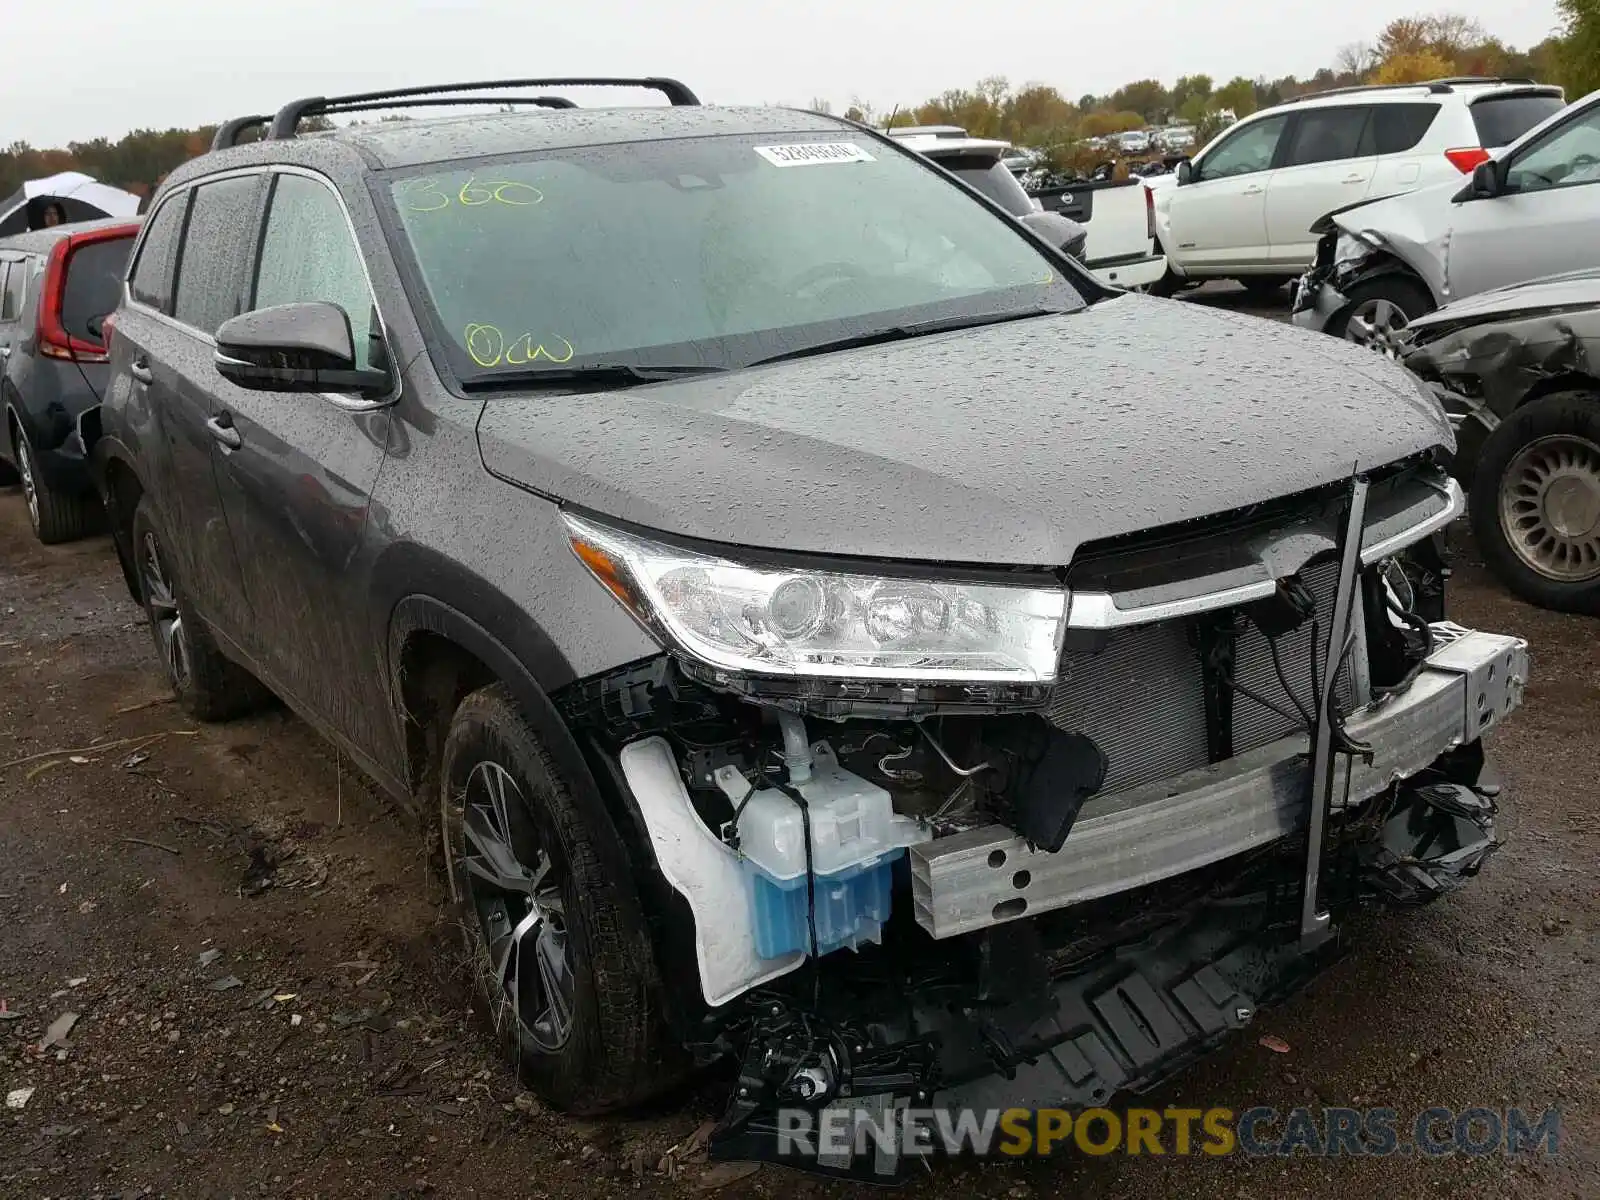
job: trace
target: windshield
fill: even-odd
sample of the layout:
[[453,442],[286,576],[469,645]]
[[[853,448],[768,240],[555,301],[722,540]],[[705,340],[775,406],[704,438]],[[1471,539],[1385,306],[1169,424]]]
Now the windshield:
[[391,178],[389,189],[400,231],[452,369],[464,383],[490,382],[496,375],[587,364],[736,367],[885,329],[1045,307],[1060,311],[1080,307],[1083,299],[1017,229],[912,157],[862,137],[831,142],[771,134],[674,140],[588,148]]

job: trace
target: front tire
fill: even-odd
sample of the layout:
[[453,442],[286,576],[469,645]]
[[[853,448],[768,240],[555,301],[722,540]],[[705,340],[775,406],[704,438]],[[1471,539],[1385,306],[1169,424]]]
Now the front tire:
[[1490,568],[1518,596],[1540,607],[1567,612],[1600,614],[1600,392],[1571,391],[1549,394],[1516,410],[1489,435],[1479,456],[1470,495],[1469,514],[1477,542]]
[[572,1114],[591,1115],[625,1107],[656,1094],[678,1077],[679,1067],[654,1000],[659,987],[642,911],[629,880],[606,869],[601,839],[617,836],[588,819],[574,792],[585,783],[567,780],[504,686],[497,683],[470,694],[452,718],[440,766],[443,847],[452,897],[460,911],[476,1001],[485,1007],[500,1041],[528,1086],[549,1103]]
[[271,695],[248,671],[226,658],[193,612],[177,578],[148,498],[137,505],[132,525],[132,540],[138,566],[140,593],[160,661],[169,684],[182,707],[196,719],[217,722],[239,716],[261,706]]
[[1385,350],[1391,337],[1411,322],[1436,309],[1432,298],[1421,284],[1403,275],[1384,275],[1357,285],[1347,294],[1348,304],[1329,322],[1326,332],[1377,351]]

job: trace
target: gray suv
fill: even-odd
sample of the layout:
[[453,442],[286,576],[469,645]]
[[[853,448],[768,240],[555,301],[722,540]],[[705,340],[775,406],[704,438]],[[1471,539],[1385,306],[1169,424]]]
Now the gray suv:
[[[1470,878],[1497,843],[1480,739],[1521,701],[1526,645],[1447,622],[1432,539],[1462,506],[1438,459],[1453,443],[1439,404],[1398,367],[1354,347],[1226,313],[1102,289],[1080,266],[921,156],[855,123],[791,109],[702,107],[674,80],[516,80],[310,100],[223,126],[214,151],[172,173],[153,202],[110,333],[113,373],[94,456],[104,497],[173,689],[197,717],[227,718],[274,693],[436,827],[486,1020],[532,1088],[560,1108],[589,1114],[639,1102],[718,1062],[737,1080],[711,1151],[881,1180],[904,1170],[913,1141],[830,1150],[802,1132],[824,1110],[927,1121],[955,1106],[1087,1106],[1165,1077],[1292,990],[1337,952],[1346,915],[1363,900],[1414,906]],[[486,101],[504,111],[296,133],[306,117]],[[561,92],[597,84],[655,89],[669,106],[577,108]]]

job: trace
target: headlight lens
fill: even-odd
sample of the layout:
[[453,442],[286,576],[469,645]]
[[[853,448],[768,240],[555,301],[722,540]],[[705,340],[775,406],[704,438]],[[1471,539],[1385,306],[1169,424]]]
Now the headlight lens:
[[1336,266],[1358,261],[1368,256],[1377,246],[1375,240],[1365,235],[1342,230],[1336,241],[1334,259]]
[[946,582],[744,564],[663,544],[564,512],[572,548],[594,575],[635,617],[673,647],[709,665],[730,671],[778,675],[942,681],[1046,683],[1054,679],[1067,602],[1066,589]]

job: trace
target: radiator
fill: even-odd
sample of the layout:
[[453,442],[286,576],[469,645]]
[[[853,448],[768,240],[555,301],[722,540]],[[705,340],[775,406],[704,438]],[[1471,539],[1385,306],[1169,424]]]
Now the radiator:
[[[1047,715],[1058,727],[1088,735],[1108,757],[1108,770],[1101,794],[1112,794],[1179,774],[1209,762],[1201,660],[1189,619],[1180,619],[1114,630],[1100,651],[1064,654]],[[1275,671],[1266,637],[1241,614],[1236,622],[1234,677],[1239,684],[1293,714],[1295,709]],[[1236,754],[1267,744],[1302,726],[1235,692],[1233,703],[1233,749]],[[1314,707],[1311,668],[1312,629],[1309,622],[1278,640],[1279,656],[1288,684],[1308,712]],[[1300,576],[1317,601],[1319,637],[1325,641],[1331,624],[1339,565],[1331,558],[1309,565]],[[1354,708],[1350,664],[1341,673],[1335,699],[1344,713]],[[1361,613],[1359,605],[1352,617],[1359,632]]]

